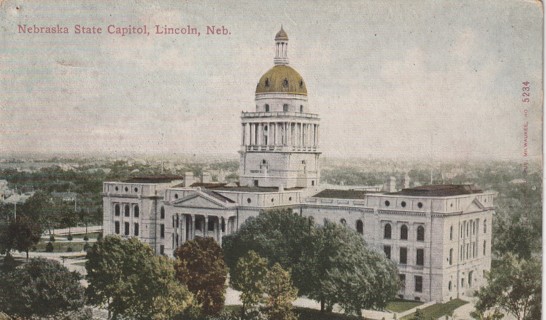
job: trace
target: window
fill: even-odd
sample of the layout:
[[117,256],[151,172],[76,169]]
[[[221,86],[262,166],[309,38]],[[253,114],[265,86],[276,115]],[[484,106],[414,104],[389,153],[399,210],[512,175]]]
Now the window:
[[265,86],[268,87],[270,86],[269,78],[266,78],[265,82]]
[[404,201],[402,201],[401,204],[402,207],[406,207],[406,202]]
[[137,204],[134,208],[134,217],[137,218],[139,217],[139,207]]
[[471,287],[472,285],[472,277],[473,273],[471,270],[468,275],[468,286]]
[[448,286],[448,290],[451,291],[452,289],[452,283],[453,282],[449,281]]
[[120,216],[120,208],[119,204],[116,204],[114,208],[115,214],[115,216]]
[[417,249],[416,252],[416,264],[419,266],[423,266],[424,264],[424,249]]
[[160,254],[163,255],[164,253],[164,245],[160,245]]
[[160,219],[165,219],[165,210],[163,206],[160,208]]
[[422,292],[423,284],[423,280],[422,276],[415,276],[415,292]]
[[125,217],[129,217],[130,215],[130,209],[129,205],[125,205],[125,209],[124,213]]
[[425,235],[425,230],[423,226],[418,226],[417,231],[417,241],[424,241]]
[[120,223],[119,221],[115,221],[115,234],[120,234]]
[[164,224],[160,224],[160,238],[164,238],[165,236],[165,226]]
[[391,239],[391,232],[392,234],[391,226],[390,224],[386,224],[384,227],[384,239]]
[[399,263],[402,264],[407,264],[407,248],[402,247],[401,249],[400,247],[399,260],[400,260]]
[[284,104],[283,106],[283,110],[284,112],[288,112],[289,111],[288,106],[288,104]]
[[289,83],[288,80],[289,79],[284,79],[282,84],[284,88],[288,88]]
[[208,224],[208,231],[214,231],[215,226],[213,221],[209,221]]
[[484,239],[483,246],[483,254],[485,257],[486,253],[486,242]]
[[461,288],[464,288],[464,278],[461,278]]
[[487,220],[484,220],[484,226],[483,224],[484,232],[485,233],[487,233]]
[[391,247],[389,246],[385,246],[383,247],[384,251],[384,252],[387,258],[390,259],[391,257]]
[[453,226],[450,226],[450,240],[453,240]]
[[406,285],[406,275],[404,274],[399,274],[399,278],[400,286],[401,290],[404,290]]
[[139,236],[139,225],[138,223],[134,223],[134,234],[135,236]]
[[300,105],[300,113],[303,113],[303,105]]
[[386,207],[390,206],[390,201],[386,200],[384,203]]
[[449,265],[452,265],[453,253],[453,249],[451,248],[449,252]]
[[402,225],[400,231],[400,239],[403,240],[407,240],[408,238],[408,227],[406,225]]
[[422,208],[423,206],[422,202],[418,202],[418,208]]
[[315,181],[314,180],[310,181],[312,182],[312,186],[315,186]]
[[357,220],[356,225],[356,229],[359,234],[363,234],[363,222],[361,220]]
[[125,222],[124,225],[124,233],[127,237],[130,233],[130,226],[129,222]]
[[265,107],[265,112],[269,112],[270,110],[270,108],[268,104],[266,104]]

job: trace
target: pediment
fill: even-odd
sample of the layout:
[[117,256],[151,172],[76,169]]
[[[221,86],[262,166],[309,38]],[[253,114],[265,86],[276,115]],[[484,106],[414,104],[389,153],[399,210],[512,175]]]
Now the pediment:
[[198,193],[192,194],[171,203],[175,207],[187,207],[209,209],[225,209],[229,207],[229,206],[214,198],[206,194],[200,192]]
[[465,208],[464,212],[472,212],[481,211],[485,210],[485,206],[476,198]]

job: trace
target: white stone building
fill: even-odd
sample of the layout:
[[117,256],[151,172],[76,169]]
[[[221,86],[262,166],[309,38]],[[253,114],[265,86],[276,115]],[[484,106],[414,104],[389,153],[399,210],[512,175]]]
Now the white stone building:
[[261,210],[275,208],[290,208],[296,213],[313,219],[318,225],[327,220],[343,224],[359,233],[368,243],[398,264],[399,276],[403,286],[399,293],[400,298],[427,301],[444,301],[468,295],[485,283],[484,275],[491,265],[491,239],[494,192],[484,192],[467,185],[434,185],[409,188],[409,181],[404,181],[405,189],[394,190],[393,180],[385,192],[341,188],[329,189],[320,186],[319,150],[319,119],[307,102],[307,91],[304,80],[288,63],[288,38],[282,27],[275,37],[276,54],[273,67],[262,76],[257,84],[255,111],[241,113],[242,127],[240,158],[240,183],[232,186],[226,183],[196,182],[192,174],[188,172],[184,177],[172,176],[141,177],[122,182],[105,182],[103,187],[104,211],[104,233],[139,238],[152,246],[157,253],[172,256],[177,246],[196,237],[212,237],[221,243],[223,236],[237,231],[247,218],[258,215]]

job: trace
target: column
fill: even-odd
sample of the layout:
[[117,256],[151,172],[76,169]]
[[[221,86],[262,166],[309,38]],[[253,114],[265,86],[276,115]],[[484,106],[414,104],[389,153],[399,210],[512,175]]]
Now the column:
[[203,232],[203,237],[207,237],[208,235],[208,215],[205,215],[204,221]]
[[242,129],[241,142],[242,140],[241,145],[245,146],[243,145],[245,145],[245,124],[242,124]]
[[222,239],[223,235],[222,226],[223,224],[226,225],[226,229],[227,227],[227,225],[224,219],[225,218],[219,218],[218,236],[218,242],[220,245],[221,247],[222,243]]
[[190,218],[191,216],[191,221],[192,227],[190,232],[190,236],[191,240],[195,239],[195,235],[196,223],[195,215],[191,215]]
[[305,134],[304,130],[304,126],[303,121],[301,124],[300,122],[301,130],[301,145],[302,147],[306,146],[304,144],[305,139],[304,141]]
[[180,227],[181,241],[182,244],[186,242],[186,216],[183,214],[181,214],[181,219],[180,223],[181,223]]
[[272,138],[272,123],[268,123],[268,145],[273,145]]
[[254,126],[251,122],[249,125],[250,135],[249,139],[250,141],[250,145],[253,145],[254,143],[254,139],[253,130]]

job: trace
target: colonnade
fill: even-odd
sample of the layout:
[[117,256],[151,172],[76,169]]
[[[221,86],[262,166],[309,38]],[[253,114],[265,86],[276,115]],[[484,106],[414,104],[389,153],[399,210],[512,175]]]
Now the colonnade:
[[211,237],[221,245],[223,236],[235,232],[235,217],[231,217],[227,219],[223,217],[212,215],[184,214],[177,214],[172,216],[172,223],[174,231],[173,236],[173,240],[175,247],[177,247],[187,241],[195,239],[197,237]]
[[254,145],[267,146],[291,146],[314,147],[318,147],[319,135],[319,124],[299,122],[258,122],[254,123],[242,123],[242,146]]

